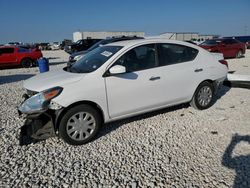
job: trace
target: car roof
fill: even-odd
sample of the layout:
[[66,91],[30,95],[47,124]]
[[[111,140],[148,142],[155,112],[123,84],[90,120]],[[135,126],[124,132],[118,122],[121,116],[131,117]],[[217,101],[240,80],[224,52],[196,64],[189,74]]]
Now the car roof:
[[3,46],[0,46],[0,48],[16,48],[16,46],[14,45],[7,45]]
[[220,41],[231,40],[235,40],[237,39],[229,38],[219,38],[215,39],[208,39],[211,40]]
[[122,37],[115,37],[104,39],[103,38],[102,42],[110,42],[115,41],[113,42],[118,41],[128,40],[132,40],[145,39],[143,37],[129,36],[126,36]]
[[199,47],[193,44],[186,42],[175,40],[171,40],[163,38],[152,38],[148,39],[132,40],[128,40],[122,41],[106,44],[108,46],[112,46],[116,45],[117,46],[133,46],[139,44],[156,43],[169,43],[183,45],[195,48],[199,48]]
[[224,38],[217,38],[213,39],[208,39],[205,41],[218,41],[227,40]]

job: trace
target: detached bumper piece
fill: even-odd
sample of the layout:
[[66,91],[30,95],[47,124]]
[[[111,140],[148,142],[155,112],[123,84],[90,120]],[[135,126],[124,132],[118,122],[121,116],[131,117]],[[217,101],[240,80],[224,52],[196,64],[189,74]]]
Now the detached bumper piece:
[[52,118],[49,114],[45,113],[43,113],[36,117],[30,117],[28,116],[24,124],[21,128],[20,136],[19,141],[20,141],[20,145],[28,145],[32,143],[36,143],[42,140],[55,136],[55,130]]
[[235,72],[231,72],[227,74],[227,78],[224,82],[223,84],[226,86],[231,87],[239,88],[243,88],[250,89],[250,75],[236,74],[233,73]]
[[225,80],[227,81],[224,81],[223,85],[230,87],[239,88],[241,88],[250,89],[250,81],[231,81]]

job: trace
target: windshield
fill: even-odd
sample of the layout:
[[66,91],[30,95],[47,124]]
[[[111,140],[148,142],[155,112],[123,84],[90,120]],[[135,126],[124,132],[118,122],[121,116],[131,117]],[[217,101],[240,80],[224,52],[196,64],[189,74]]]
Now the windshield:
[[119,46],[101,46],[87,53],[84,57],[80,59],[69,68],[70,72],[81,73],[87,73],[92,72],[96,70],[101,66],[117,52],[123,47]]
[[200,45],[216,45],[222,41],[219,40],[207,40]]
[[83,41],[81,40],[79,40],[75,43],[78,44],[79,44]]

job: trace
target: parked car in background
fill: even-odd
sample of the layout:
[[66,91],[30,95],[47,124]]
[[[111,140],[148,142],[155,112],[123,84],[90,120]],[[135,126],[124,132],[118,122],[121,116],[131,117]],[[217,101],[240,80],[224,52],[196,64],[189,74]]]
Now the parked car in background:
[[192,44],[197,45],[197,42],[193,40],[186,40],[185,42],[191,43]]
[[22,45],[22,43],[20,42],[8,42],[10,43],[6,43],[5,46],[9,46]]
[[72,40],[68,39],[64,39],[61,43],[60,48],[61,50],[65,50],[63,49],[67,46],[69,46],[73,44]]
[[26,68],[29,67],[36,65],[36,60],[43,56],[41,52],[38,48],[31,49],[17,46],[3,46],[1,47],[0,48],[0,66],[14,66],[21,65],[21,66]]
[[194,42],[198,45],[204,42],[205,41],[207,40],[203,38],[200,38],[198,39]]
[[211,52],[223,53],[224,58],[241,58],[245,53],[246,48],[245,44],[234,39],[229,39],[219,38],[221,39],[216,39],[208,40],[200,44],[199,46]]
[[233,36],[231,37],[225,37],[223,38],[230,39],[235,39],[243,43],[245,43],[246,47],[246,48],[250,48],[250,36]]
[[87,50],[93,45],[101,40],[102,39],[84,39],[80,40],[76,41],[78,42],[71,44],[73,45],[65,46],[65,51],[71,54],[77,52]]
[[38,46],[39,49],[42,50],[49,50],[49,43],[39,43]]
[[228,72],[227,63],[220,54],[212,54],[198,46],[179,41],[160,39],[143,39],[141,40],[129,40],[112,43],[99,47],[91,51],[70,67],[66,67],[60,70],[40,74],[29,79],[24,82],[24,87],[27,91],[26,100],[19,106],[19,114],[26,114],[27,119],[25,124],[22,128],[21,134],[24,135],[30,134],[33,139],[43,139],[50,134],[54,135],[55,133],[66,142],[73,145],[81,145],[91,140],[95,137],[103,123],[109,122],[129,117],[170,106],[189,102],[195,108],[201,110],[209,108],[213,103],[217,89],[226,77]]
[[121,36],[119,37],[113,37],[105,39],[102,40],[98,42],[91,47],[87,50],[74,53],[69,56],[69,62],[68,66],[69,65],[83,57],[85,54],[95,49],[100,46],[108,44],[114,42],[122,41],[127,40],[144,39],[143,37],[131,36]]
[[59,50],[60,49],[60,45],[59,42],[52,42],[54,43],[50,43],[48,47],[49,50]]

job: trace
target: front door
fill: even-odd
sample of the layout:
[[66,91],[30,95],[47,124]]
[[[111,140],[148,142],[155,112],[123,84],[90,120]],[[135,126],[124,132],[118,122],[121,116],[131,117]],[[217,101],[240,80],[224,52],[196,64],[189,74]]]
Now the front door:
[[223,44],[221,45],[221,49],[224,55],[224,58],[233,57],[234,57],[235,53],[234,50],[235,52],[234,46],[231,42],[231,39],[227,39],[222,42]]
[[0,51],[0,64],[3,65],[7,65],[12,64],[16,62],[16,58],[14,54],[14,48],[10,48],[12,47],[8,48],[1,48]]
[[158,67],[158,59],[155,44],[149,44],[136,47],[122,55],[112,66],[117,65],[123,65],[126,69],[126,73],[106,77],[105,80],[106,84],[109,112],[110,117],[113,118],[138,112],[153,108],[162,105],[165,101],[162,88],[164,84],[162,81],[161,68],[162,67]]

